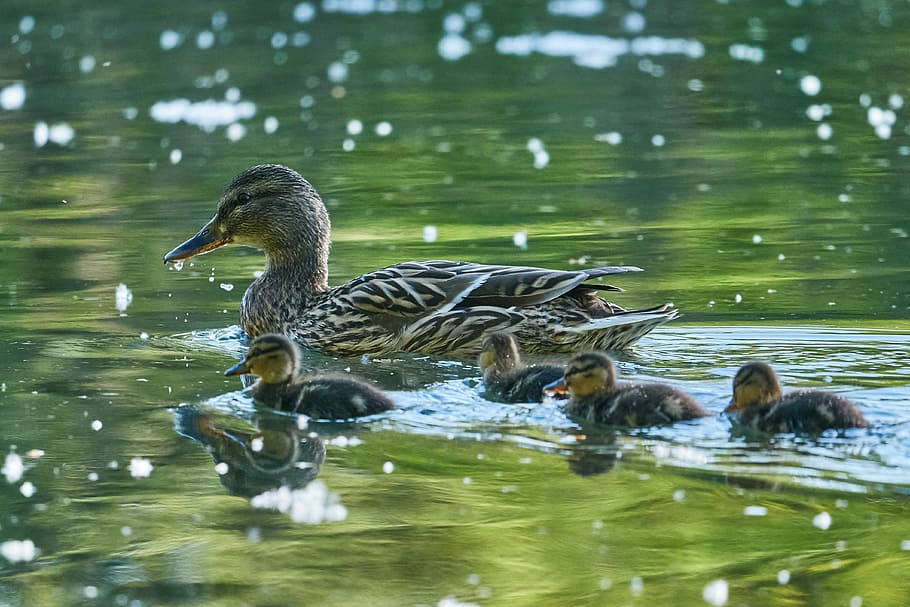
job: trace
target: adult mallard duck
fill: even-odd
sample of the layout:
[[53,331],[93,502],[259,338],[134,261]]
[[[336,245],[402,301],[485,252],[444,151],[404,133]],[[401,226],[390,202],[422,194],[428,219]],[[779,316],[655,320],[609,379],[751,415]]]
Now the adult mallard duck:
[[257,337],[251,344],[243,360],[224,372],[226,376],[250,373],[260,377],[250,390],[254,399],[279,410],[300,413],[319,419],[345,419],[373,414],[395,408],[394,404],[379,389],[352,376],[337,374],[302,377],[298,375],[299,353],[296,344],[284,335],[268,334]]
[[581,420],[633,427],[661,425],[708,416],[707,412],[688,395],[668,385],[656,383],[619,383],[614,363],[610,357],[600,351],[575,355],[566,367],[564,376],[546,388],[548,392],[568,392],[569,398],[565,408],[568,415]]
[[521,403],[540,402],[543,398],[543,387],[563,376],[563,368],[557,365],[545,364],[527,366],[522,363],[515,338],[510,334],[499,332],[488,334],[483,338],[478,363],[482,373],[487,396],[492,399],[510,403]]
[[225,188],[214,216],[197,234],[165,255],[164,262],[178,262],[233,242],[261,248],[266,256],[265,272],[248,287],[241,304],[240,322],[244,331],[253,337],[267,333],[286,333],[310,347],[331,355],[381,354],[402,351],[436,354],[477,355],[483,334],[507,329],[515,333],[528,352],[563,352],[585,347],[624,349],[657,326],[678,316],[670,304],[631,312],[598,297],[597,290],[622,290],[599,282],[605,276],[641,270],[632,266],[606,267],[569,271],[439,260],[400,263],[363,275],[336,287],[327,286],[330,221],[320,195],[300,174],[282,165],[267,164],[253,167],[236,176]]
[[760,362],[750,362],[740,368],[733,380],[733,397],[725,412],[737,414],[739,425],[770,433],[819,433],[827,429],[866,428],[868,424],[859,410],[848,400],[829,392],[814,390],[801,390],[784,394],[778,379],[770,365]]

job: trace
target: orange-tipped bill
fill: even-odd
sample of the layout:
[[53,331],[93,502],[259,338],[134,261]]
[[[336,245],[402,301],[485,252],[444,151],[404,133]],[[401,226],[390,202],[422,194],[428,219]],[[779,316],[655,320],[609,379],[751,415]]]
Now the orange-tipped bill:
[[164,263],[174,263],[199,255],[206,253],[229,243],[231,239],[219,238],[212,226],[214,220],[207,224],[193,237],[175,248],[166,254],[164,258]]
[[543,387],[543,394],[552,397],[564,397],[568,395],[568,387],[565,381],[565,376]]
[[736,403],[735,398],[732,398],[730,402],[726,408],[724,409],[724,413],[727,413],[739,410],[741,407]]

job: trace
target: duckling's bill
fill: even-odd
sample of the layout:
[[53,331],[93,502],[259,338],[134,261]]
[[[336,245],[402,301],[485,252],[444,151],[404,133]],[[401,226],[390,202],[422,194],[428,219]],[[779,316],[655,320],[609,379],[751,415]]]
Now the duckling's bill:
[[543,387],[542,391],[545,396],[560,397],[568,395],[568,387],[565,380],[565,377],[561,377],[555,381]]
[[213,226],[214,219],[202,228],[195,236],[174,248],[164,256],[164,263],[171,263],[178,262],[199,255],[206,253],[225,245],[229,243],[231,239],[223,238],[219,238]]
[[249,361],[244,359],[225,371],[224,374],[226,376],[232,376],[246,374],[250,374]]

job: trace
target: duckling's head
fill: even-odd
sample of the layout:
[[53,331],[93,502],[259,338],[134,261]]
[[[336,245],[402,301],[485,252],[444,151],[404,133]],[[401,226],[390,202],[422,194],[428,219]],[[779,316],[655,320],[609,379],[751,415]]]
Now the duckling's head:
[[725,412],[740,410],[754,406],[766,404],[780,399],[782,395],[782,389],[774,371],[768,364],[757,362],[750,362],[740,368],[733,380],[733,397]]
[[517,367],[520,362],[520,356],[516,340],[511,334],[499,332],[486,335],[482,341],[481,350],[478,360],[478,364],[482,372],[486,372],[490,367],[502,372],[508,371]]
[[297,370],[299,359],[298,349],[295,343],[285,336],[276,334],[266,334],[256,338],[250,345],[244,359],[234,366],[224,372],[226,376],[245,374],[251,374],[259,376],[264,383],[273,384],[283,383],[291,379]]
[[175,248],[164,257],[165,262],[177,262],[231,243],[250,245],[264,250],[270,263],[279,264],[283,261],[295,261],[302,257],[311,257],[319,261],[328,259],[330,222],[324,205],[316,189],[297,172],[283,165],[264,164],[255,166],[237,175],[227,186],[222,195],[215,215],[194,237]]
[[613,390],[616,385],[616,370],[612,359],[602,352],[589,352],[576,355],[569,362],[562,378],[544,388],[550,394],[559,394],[568,391],[572,397],[586,397]]

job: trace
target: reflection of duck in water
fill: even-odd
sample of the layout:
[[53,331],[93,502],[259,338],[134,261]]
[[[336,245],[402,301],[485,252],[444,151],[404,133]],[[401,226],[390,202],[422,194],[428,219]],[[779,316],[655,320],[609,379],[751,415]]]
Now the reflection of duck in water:
[[483,334],[504,329],[516,330],[527,351],[546,353],[584,347],[624,349],[656,327],[678,316],[670,304],[630,312],[597,296],[599,290],[621,290],[601,282],[606,276],[640,270],[626,266],[567,271],[438,260],[401,263],[363,275],[334,288],[327,285],[330,221],[320,194],[299,173],[279,164],[257,165],[236,176],[226,187],[213,218],[193,237],[166,254],[164,262],[178,262],[234,242],[263,249],[266,257],[265,272],[248,287],[241,304],[240,322],[244,331],[253,337],[267,333],[288,333],[315,350],[334,355],[380,354],[399,351],[438,354],[477,355]]
[[226,464],[226,470],[219,470],[221,482],[232,494],[249,497],[283,486],[302,488],[315,479],[325,459],[325,444],[315,435],[302,435],[295,419],[269,412],[254,419],[251,423],[216,410],[202,410],[193,406],[182,406],[176,410],[176,428],[179,433],[203,444],[216,462]]
[[566,368],[564,377],[547,386],[547,391],[557,393],[569,391],[569,400],[565,407],[567,414],[580,420],[633,427],[669,424],[678,421],[694,419],[708,415],[690,396],[668,385],[656,383],[617,383],[615,363],[606,355],[599,352],[590,352],[574,356]]
[[615,467],[616,463],[622,456],[622,452],[617,448],[606,450],[601,449],[597,450],[585,448],[580,448],[571,450],[568,456],[568,465],[571,472],[579,476],[595,476],[611,471]]
[[868,424],[863,416],[849,400],[831,393],[817,390],[801,390],[784,394],[774,371],[769,365],[759,362],[750,362],[739,369],[733,381],[733,397],[725,412],[737,414],[739,425],[770,433],[787,433],[792,432],[819,433],[827,429],[866,428]]
[[527,366],[522,363],[515,337],[506,333],[493,333],[484,337],[477,363],[481,369],[488,399],[512,403],[521,403],[540,402],[543,397],[543,388],[564,375],[562,367],[544,364]]
[[254,399],[279,410],[300,413],[316,419],[345,419],[369,415],[393,409],[394,405],[382,391],[367,383],[350,375],[330,374],[304,377],[298,376],[299,352],[295,343],[284,335],[266,334],[253,340],[243,360],[226,371],[224,375],[254,374],[260,378],[250,390]]

